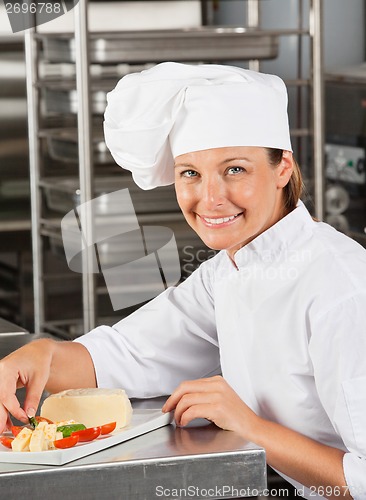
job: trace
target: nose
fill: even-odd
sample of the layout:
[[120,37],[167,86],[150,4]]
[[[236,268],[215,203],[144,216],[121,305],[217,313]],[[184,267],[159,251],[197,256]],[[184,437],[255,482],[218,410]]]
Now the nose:
[[226,188],[225,184],[223,180],[220,176],[207,176],[203,181],[201,185],[202,190],[201,195],[201,200],[207,210],[212,210],[225,204],[226,196]]

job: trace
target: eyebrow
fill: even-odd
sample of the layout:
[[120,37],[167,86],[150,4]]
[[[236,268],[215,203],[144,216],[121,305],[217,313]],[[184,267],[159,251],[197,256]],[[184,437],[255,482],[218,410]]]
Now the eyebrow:
[[229,163],[235,161],[244,161],[252,163],[252,162],[249,158],[243,157],[235,157],[233,158],[229,158],[224,160],[222,163]]
[[174,168],[178,167],[191,168],[195,168],[193,164],[179,163],[178,164],[174,164]]

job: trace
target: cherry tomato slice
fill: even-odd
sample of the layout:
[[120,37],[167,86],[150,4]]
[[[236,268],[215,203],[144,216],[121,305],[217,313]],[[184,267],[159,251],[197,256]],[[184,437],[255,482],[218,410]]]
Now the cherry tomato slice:
[[9,437],[5,436],[0,436],[0,443],[4,446],[10,449],[12,448],[11,444],[14,438]]
[[101,427],[91,427],[93,428],[89,428],[82,430],[73,432],[70,436],[78,436],[80,442],[86,442],[91,441],[97,438],[101,433]]
[[116,422],[110,422],[112,423],[105,424],[101,426],[101,435],[104,435],[109,434],[115,430],[116,426]]
[[62,449],[70,448],[76,445],[79,440],[79,437],[74,435],[71,435],[71,436],[54,441],[55,448]]
[[24,429],[25,426],[18,426],[12,425],[11,427],[11,431],[14,437],[15,437],[20,433],[22,429]]

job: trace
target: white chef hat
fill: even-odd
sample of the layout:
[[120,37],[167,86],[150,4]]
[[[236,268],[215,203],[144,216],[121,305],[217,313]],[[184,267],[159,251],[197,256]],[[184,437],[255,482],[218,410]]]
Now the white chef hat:
[[108,94],[104,125],[105,139],[113,157],[119,165],[131,171],[136,184],[145,190],[174,183],[174,158],[184,153],[228,146],[257,146],[277,148],[292,151],[287,112],[287,92],[284,82],[277,76],[259,73],[237,67],[210,64],[200,65],[190,65],[168,62],[138,73],[129,74],[121,79],[114,90]]

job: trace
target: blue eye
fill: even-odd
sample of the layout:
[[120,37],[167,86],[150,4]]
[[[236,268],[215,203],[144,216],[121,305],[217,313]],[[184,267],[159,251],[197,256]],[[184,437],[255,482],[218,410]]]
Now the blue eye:
[[181,176],[191,178],[197,176],[197,172],[196,172],[192,170],[186,170],[181,173]]
[[234,166],[229,168],[228,169],[228,173],[231,174],[238,174],[246,171],[245,170],[243,167],[235,166]]

